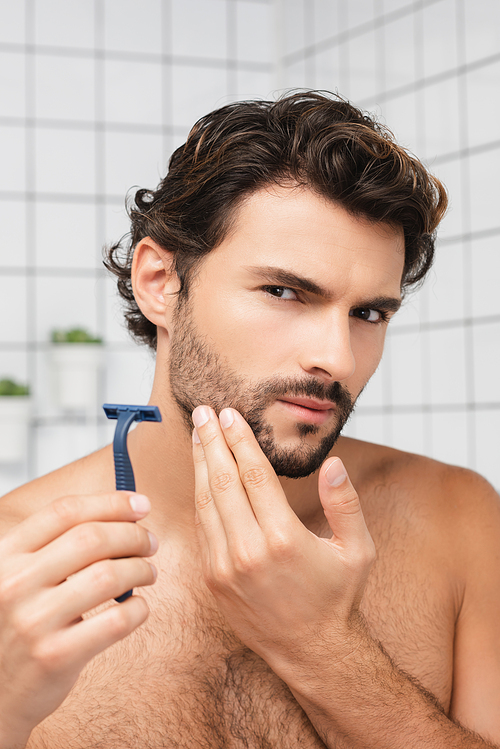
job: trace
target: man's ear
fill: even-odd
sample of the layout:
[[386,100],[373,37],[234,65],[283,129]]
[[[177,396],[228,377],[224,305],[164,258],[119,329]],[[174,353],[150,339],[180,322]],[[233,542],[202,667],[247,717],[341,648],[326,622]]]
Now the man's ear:
[[145,237],[137,245],[134,251],[132,267],[132,285],[135,298],[138,305],[145,317],[155,325],[164,328],[168,327],[170,317],[169,313],[174,310],[180,285],[180,281],[173,267],[173,254],[164,249],[149,237]]

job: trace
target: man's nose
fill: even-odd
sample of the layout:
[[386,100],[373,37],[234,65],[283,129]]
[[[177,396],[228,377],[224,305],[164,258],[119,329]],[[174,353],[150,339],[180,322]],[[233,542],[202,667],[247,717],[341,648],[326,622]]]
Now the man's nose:
[[302,347],[301,366],[306,372],[329,381],[336,381],[341,382],[348,379],[354,374],[356,365],[351,346],[350,317],[346,316],[332,318],[330,315],[327,320],[322,320],[321,324],[311,325],[306,337],[307,343]]

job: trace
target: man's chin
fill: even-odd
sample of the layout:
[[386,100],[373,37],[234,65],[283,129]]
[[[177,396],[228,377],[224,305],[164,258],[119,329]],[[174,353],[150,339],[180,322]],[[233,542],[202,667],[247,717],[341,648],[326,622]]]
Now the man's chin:
[[277,476],[294,479],[305,478],[318,470],[326,459],[340,435],[339,433],[327,435],[316,447],[308,446],[303,443],[299,446],[286,448],[277,444],[273,440],[257,438],[261,448],[271,464]]

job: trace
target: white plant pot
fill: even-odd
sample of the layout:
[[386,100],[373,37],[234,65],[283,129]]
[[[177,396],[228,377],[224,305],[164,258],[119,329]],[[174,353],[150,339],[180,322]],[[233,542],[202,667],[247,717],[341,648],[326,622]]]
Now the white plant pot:
[[0,396],[0,463],[19,463],[25,460],[28,447],[28,434],[32,405],[32,399],[28,396]]
[[102,365],[102,356],[103,348],[101,344],[79,343],[53,344],[52,351],[52,361],[55,378],[55,395],[58,406],[65,411],[76,412],[95,413],[97,408],[99,371]]

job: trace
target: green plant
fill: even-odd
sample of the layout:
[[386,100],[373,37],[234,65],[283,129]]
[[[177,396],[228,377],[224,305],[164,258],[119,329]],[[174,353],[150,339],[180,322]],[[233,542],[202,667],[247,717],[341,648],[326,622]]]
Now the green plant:
[[101,337],[94,337],[88,333],[84,328],[73,328],[68,330],[57,329],[52,331],[51,339],[53,343],[85,343],[100,344],[103,342]]
[[0,379],[0,396],[25,396],[29,395],[30,390],[28,385],[24,385],[17,383],[13,380],[8,378]]

